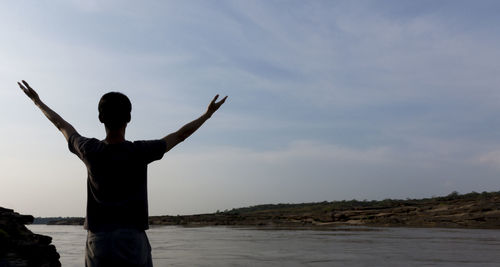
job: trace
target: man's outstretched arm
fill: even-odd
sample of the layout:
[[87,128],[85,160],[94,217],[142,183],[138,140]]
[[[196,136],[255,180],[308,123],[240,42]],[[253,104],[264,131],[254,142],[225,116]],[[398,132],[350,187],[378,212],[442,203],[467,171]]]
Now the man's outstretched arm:
[[25,94],[34,102],[36,106],[38,106],[46,117],[60,130],[67,140],[68,140],[71,135],[76,132],[73,126],[66,121],[60,116],[41,101],[36,91],[31,88],[27,82],[23,80],[21,84],[18,81],[18,84]]
[[201,116],[197,119],[185,125],[177,131],[168,135],[162,139],[167,143],[167,151],[168,151],[184,140],[197,130],[200,126],[214,114],[225,101],[227,98],[227,96],[222,99],[221,101],[217,102],[216,101],[219,95],[216,95],[209,105],[206,112]]

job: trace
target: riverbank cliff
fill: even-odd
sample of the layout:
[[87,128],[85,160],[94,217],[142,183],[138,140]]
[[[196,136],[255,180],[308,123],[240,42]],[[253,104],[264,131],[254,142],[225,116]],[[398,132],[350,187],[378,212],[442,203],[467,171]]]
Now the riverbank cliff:
[[25,225],[33,222],[34,218],[30,215],[21,215],[13,210],[0,207],[0,267],[60,267],[59,256],[54,245],[51,244],[52,237],[32,233]]

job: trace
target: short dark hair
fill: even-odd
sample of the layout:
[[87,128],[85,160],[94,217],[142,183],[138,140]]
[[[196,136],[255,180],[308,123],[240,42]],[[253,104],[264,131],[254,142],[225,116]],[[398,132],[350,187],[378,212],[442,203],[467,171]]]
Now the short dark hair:
[[103,95],[100,100],[98,106],[99,116],[99,120],[104,123],[106,127],[112,130],[118,129],[130,122],[131,118],[131,114],[132,106],[130,101],[128,97],[122,93],[118,92],[110,92]]

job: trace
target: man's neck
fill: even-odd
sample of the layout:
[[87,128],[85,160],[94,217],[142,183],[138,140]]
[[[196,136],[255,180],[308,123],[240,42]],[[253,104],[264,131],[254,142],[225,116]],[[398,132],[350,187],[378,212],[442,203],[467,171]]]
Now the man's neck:
[[124,126],[119,129],[113,130],[106,128],[106,137],[104,141],[109,144],[114,144],[123,142],[126,140],[125,137],[125,132],[126,126]]

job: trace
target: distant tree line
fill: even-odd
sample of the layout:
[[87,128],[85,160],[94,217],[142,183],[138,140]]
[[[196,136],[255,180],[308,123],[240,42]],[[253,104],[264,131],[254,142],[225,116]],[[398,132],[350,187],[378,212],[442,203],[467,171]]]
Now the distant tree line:
[[273,204],[265,204],[241,208],[237,208],[222,212],[223,214],[235,215],[257,213],[272,213],[273,211],[288,212],[292,213],[323,210],[325,212],[336,210],[341,210],[361,208],[387,208],[404,205],[416,205],[420,204],[441,202],[445,201],[473,199],[478,200],[485,199],[489,197],[500,195],[500,191],[494,192],[485,192],[479,193],[474,191],[466,194],[460,194],[456,190],[445,196],[417,199],[412,199],[408,198],[404,200],[400,199],[366,200],[361,201],[354,199],[350,200],[334,201],[328,202],[328,201],[309,203],[305,203],[291,204],[287,203]]
[[35,217],[33,223],[34,224],[46,224],[53,221],[64,220],[77,219],[80,217]]
[[[290,203],[268,204],[258,205],[221,211],[219,210],[213,214],[221,216],[227,215],[231,216],[267,214],[267,215],[282,214],[328,213],[334,211],[345,210],[368,209],[372,209],[391,208],[401,206],[406,206],[432,204],[439,204],[443,202],[467,200],[481,201],[496,196],[500,196],[500,191],[494,192],[473,192],[465,194],[460,194],[456,190],[445,196],[417,199],[395,199],[373,200],[364,200],[360,201],[355,199],[350,200],[334,201],[328,202],[328,201],[308,203]],[[76,217],[35,217],[33,224],[47,224],[51,222],[64,220],[71,221],[82,220],[82,218]]]

